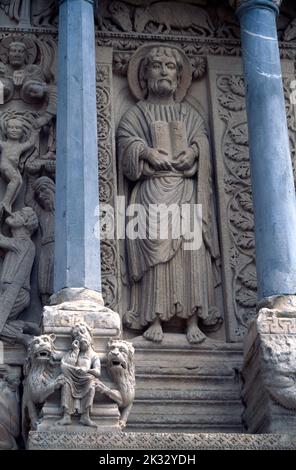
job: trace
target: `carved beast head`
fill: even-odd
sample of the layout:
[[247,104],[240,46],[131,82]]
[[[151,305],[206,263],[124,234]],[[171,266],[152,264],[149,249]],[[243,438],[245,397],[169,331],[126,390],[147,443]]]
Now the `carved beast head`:
[[110,12],[112,16],[112,20],[124,31],[128,32],[133,30],[130,15],[129,7],[122,2],[120,1],[114,0],[109,6],[109,12]]
[[134,374],[134,348],[132,344],[128,342],[121,340],[112,340],[108,342],[108,347],[107,360],[108,368],[113,375],[122,374]]
[[53,359],[55,352],[55,347],[54,342],[56,337],[53,333],[49,335],[44,335],[34,338],[30,344],[28,350],[28,355],[26,361],[24,365],[24,374],[27,376],[33,364],[47,363]]

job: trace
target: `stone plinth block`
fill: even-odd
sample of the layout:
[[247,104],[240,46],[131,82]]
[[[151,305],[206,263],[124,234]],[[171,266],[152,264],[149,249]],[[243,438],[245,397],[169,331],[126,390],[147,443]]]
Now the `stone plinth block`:
[[245,344],[245,348],[243,374],[244,382],[243,397],[246,407],[244,414],[245,423],[249,432],[255,433],[268,432],[296,432],[296,312],[294,296],[269,298],[265,305],[259,311],[258,317],[250,327]]

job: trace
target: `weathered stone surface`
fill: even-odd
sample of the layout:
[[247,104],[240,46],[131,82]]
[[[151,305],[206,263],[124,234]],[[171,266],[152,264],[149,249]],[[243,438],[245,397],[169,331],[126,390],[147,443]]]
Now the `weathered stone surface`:
[[296,358],[295,354],[296,348],[296,316],[292,309],[294,298],[288,298],[286,302],[283,296],[279,298],[270,299],[266,302],[267,306],[259,311],[258,318],[251,326],[245,342],[245,355],[243,373],[244,384],[243,391],[243,396],[246,407],[244,418],[249,432],[294,432],[296,428],[296,388],[295,384],[296,374]]
[[55,335],[43,335],[33,339],[28,348],[27,357],[24,366],[24,381],[23,385],[24,391],[22,402],[23,432],[24,439],[29,429],[37,429],[38,422],[41,417],[42,407],[48,397],[52,395],[55,390],[62,386],[60,370],[59,371],[57,353],[54,342],[55,340]]
[[101,294],[85,289],[65,289],[51,297],[51,305],[44,308],[43,319],[43,327],[45,332],[67,332],[79,322],[86,322],[95,334],[101,333],[106,337],[106,332],[110,332],[109,336],[118,336],[121,331],[121,323],[119,315],[111,310],[104,306]]
[[20,409],[19,390],[21,371],[20,367],[8,367],[10,366],[0,364],[0,450],[17,450],[17,445],[16,440],[19,436],[20,432]]
[[189,344],[184,336],[176,334],[166,334],[161,345],[150,342],[141,337],[136,338],[132,341],[135,349],[136,393],[134,404],[129,419],[127,429],[132,432],[169,432],[173,429],[178,432],[243,432],[242,418],[243,408],[241,400],[241,390],[239,372],[242,366],[242,345],[236,343],[230,344],[211,340],[207,338],[202,344],[193,346]]
[[[47,176],[43,176],[36,178],[36,171],[39,172],[43,165],[47,163],[39,160],[27,165],[28,178],[27,181],[27,191],[25,197],[25,204],[33,208],[38,216],[41,238],[40,256],[38,262],[38,284],[39,294],[43,305],[47,304],[51,295],[53,294],[53,279],[54,257],[54,232],[55,210],[55,184],[53,180]],[[54,160],[49,160],[49,163],[54,163],[53,167],[55,171]]]
[[95,433],[91,434],[87,433],[82,434],[70,433],[52,433],[30,432],[28,448],[31,450],[52,449],[72,449],[119,450],[129,449],[146,450],[296,450],[296,435],[280,434],[271,434],[259,435],[214,433],[210,434],[205,433],[201,434],[159,433]]
[[[35,37],[17,31],[8,35],[1,35],[0,58],[0,78],[2,90],[0,109],[1,114],[0,139],[1,153],[0,184],[0,222],[2,234],[7,235],[8,231],[10,215],[24,209],[24,205],[30,205],[34,210],[41,207],[29,204],[29,185],[27,179],[29,173],[31,178],[30,184],[34,185],[39,177],[50,177],[49,184],[54,185],[55,134],[53,121],[55,116],[55,88],[53,76],[54,70],[55,43],[48,38],[40,41]],[[36,214],[40,220],[40,229],[31,241],[35,251],[29,260],[24,251],[28,242],[23,241],[23,249],[18,248],[19,261],[24,255],[24,268],[27,266],[27,272],[23,274],[25,280],[22,286],[19,278],[22,274],[21,262],[9,260],[12,256],[11,250],[6,250],[5,262],[2,267],[2,291],[8,293],[19,286],[19,294],[16,298],[18,317],[39,324],[41,309],[39,297],[50,293],[48,288],[43,289],[44,284],[50,284],[52,257],[48,251],[48,231],[45,236],[45,217],[40,215],[40,210],[36,210]],[[10,18],[17,14],[21,25],[27,28],[29,24],[24,20],[30,9],[30,2],[24,1],[17,4],[12,2],[9,12]],[[33,265],[35,258],[39,266],[39,287],[36,281],[36,271]],[[17,275],[8,274],[10,263],[14,264]],[[11,340],[16,340],[17,332],[10,329]],[[11,308],[7,305],[6,310],[10,313]],[[26,341],[26,336],[17,340]],[[40,245],[45,248],[39,251]],[[23,328],[18,328],[20,334]],[[48,230],[50,225],[47,220]],[[31,334],[28,330],[25,334]]]
[[[250,170],[248,136],[243,69],[241,60],[237,58],[210,56],[208,60],[208,70],[211,93],[211,110],[215,151],[214,156],[216,166],[218,199],[219,203],[220,241],[221,245],[224,300],[226,307],[225,312],[226,340],[241,341],[245,334],[251,321],[256,317],[257,289],[254,216]],[[281,62],[286,104],[288,113],[289,134],[291,139],[292,163],[295,138],[294,127],[294,107],[290,99],[290,85],[294,78],[294,64],[287,60]]]
[[50,305],[61,305],[68,302],[78,302],[76,301],[85,302],[91,302],[97,305],[98,307],[103,305],[102,294],[96,291],[91,290],[86,288],[65,288],[60,291],[52,295],[50,299]]
[[[86,428],[98,428],[102,431],[115,431],[125,426],[131,409],[135,393],[135,378],[133,356],[134,350],[131,344],[119,339],[121,328],[119,315],[104,307],[98,294],[84,289],[76,289],[72,292],[67,289],[55,298],[63,303],[44,308],[44,335],[34,338],[29,347],[24,369],[25,373],[23,407],[23,417],[29,416],[29,422],[24,418],[23,431],[25,439],[29,430],[84,433]],[[95,304],[96,298],[101,303]]]
[[38,334],[39,329],[37,325],[19,320],[19,315],[30,303],[30,280],[32,268],[35,257],[35,246],[31,238],[38,226],[38,220],[36,214],[32,208],[26,207],[21,210],[14,212],[6,219],[6,223],[9,227],[13,237],[7,237],[0,234],[0,247],[5,252],[5,257],[3,262],[0,283],[1,281],[0,310],[0,335],[1,339],[9,342],[20,342],[26,345],[30,339],[30,335]]
[[[248,155],[248,137],[245,112],[245,93],[240,62],[239,24],[227,1],[220,2],[213,8],[209,2],[174,1],[170,2],[147,0],[145,11],[140,0],[102,2],[96,39],[96,79],[100,182],[99,192],[100,200],[116,209],[116,195],[120,190],[122,172],[115,144],[116,128],[120,117],[136,103],[127,86],[127,70],[136,49],[144,43],[148,46],[156,41],[180,47],[191,63],[193,80],[186,99],[199,112],[212,133],[208,134],[217,171],[213,191],[217,191],[223,278],[222,285],[217,290],[219,312],[224,312],[226,341],[241,341],[250,320],[255,314],[256,292],[257,287],[254,260],[254,225]],[[37,193],[45,177],[53,200],[55,172],[55,71],[57,35],[53,26],[57,26],[57,2],[41,0],[0,2],[1,41],[0,46],[0,79],[4,86],[4,102],[0,106],[1,117],[0,140],[3,145],[1,160],[5,163],[10,153],[18,162],[16,172],[11,180],[5,178],[5,169],[0,169],[0,202],[2,206],[1,232],[7,237],[8,229],[3,220],[11,201],[13,212],[23,208],[24,204],[31,206],[38,215],[39,229],[32,239],[36,247],[36,255],[30,282],[30,305],[24,310],[25,303],[19,302],[19,321],[34,321],[39,324],[41,311],[40,296],[44,304],[52,292],[53,206],[45,208]],[[189,345],[184,335],[172,335],[166,331],[186,331],[186,324],[165,322],[164,337],[161,345],[135,339],[137,379],[136,401],[128,421],[129,431],[157,430],[242,432],[243,428],[239,380],[242,358],[241,345],[210,343],[207,338],[199,347]],[[264,305],[256,326],[250,330],[245,347],[260,352],[265,375],[254,386],[256,402],[250,402],[249,388],[245,394],[251,406],[245,414],[245,422],[254,419],[254,429],[262,429],[264,419],[275,418],[273,428],[266,425],[266,429],[283,431],[282,422],[294,429],[294,396],[293,391],[295,336],[294,300],[290,297],[288,305],[279,302]],[[117,338],[121,331],[119,316],[103,306],[101,295],[73,290],[69,295],[57,294],[45,314],[44,333],[56,332],[57,351],[64,353],[71,348],[71,330],[77,322],[86,321],[94,332],[94,345],[102,364],[102,379],[108,391],[116,389],[107,368],[108,335]],[[104,240],[101,244],[103,293],[105,304],[125,315],[130,286],[127,282],[128,270],[117,240]],[[291,144],[295,148],[295,119],[290,84],[294,76],[295,46],[295,8],[291,1],[285,1],[278,25],[279,37],[289,43],[280,45],[281,58],[290,59],[282,64]],[[94,418],[106,432],[118,428],[120,396],[119,389],[114,403],[104,394],[98,394],[94,403]],[[72,424],[59,431],[58,425],[54,430],[67,446],[66,431],[72,446],[84,445],[89,434],[93,446],[102,442],[95,431],[80,426],[75,416]],[[39,424],[39,432],[48,431],[61,416],[60,391],[56,390],[43,407],[47,419]],[[26,353],[24,347],[5,343],[4,362],[14,366],[23,362]],[[217,333],[208,333],[204,324],[204,332],[218,338],[224,338],[224,326]],[[11,143],[6,132],[8,126],[9,134],[16,132],[21,137]],[[10,182],[14,189],[12,196],[4,196]],[[260,2],[243,0],[235,3],[254,5]],[[277,5],[279,1],[261,0],[264,4]],[[255,364],[250,362],[250,370],[255,371]],[[92,226],[99,220],[96,212]],[[151,438],[155,444],[158,436]]]

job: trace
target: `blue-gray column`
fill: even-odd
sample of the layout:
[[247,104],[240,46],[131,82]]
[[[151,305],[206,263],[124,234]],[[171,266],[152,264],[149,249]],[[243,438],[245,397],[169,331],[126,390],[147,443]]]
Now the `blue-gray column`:
[[276,23],[280,0],[240,0],[236,2],[238,16],[240,21],[248,120],[251,173],[255,218],[256,262],[258,283],[258,296],[260,300],[269,296],[284,294],[296,294],[296,214],[295,195],[284,98]]
[[58,82],[57,131],[56,205],[55,254],[55,265],[54,288],[55,292],[65,288],[87,288],[101,292],[100,256],[99,241],[95,236],[95,225],[97,221],[95,210],[99,200],[98,187],[96,96],[95,61],[95,40],[93,6],[93,1],[87,0],[65,0],[60,2],[59,15]]

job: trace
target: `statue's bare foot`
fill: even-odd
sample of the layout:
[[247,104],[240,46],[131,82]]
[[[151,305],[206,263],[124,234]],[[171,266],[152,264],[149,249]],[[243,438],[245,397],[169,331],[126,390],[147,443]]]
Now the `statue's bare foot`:
[[196,344],[200,343],[206,339],[206,335],[200,330],[197,324],[197,319],[195,315],[194,316],[190,318],[187,322],[187,334],[186,334],[188,342],[191,344]]
[[97,424],[93,421],[87,416],[82,415],[80,419],[80,424],[84,425],[85,426],[93,427],[97,428]]
[[144,333],[143,335],[147,340],[159,343],[162,342],[164,336],[161,323],[159,319],[157,318],[152,324]]
[[67,414],[68,415],[64,415],[62,419],[56,422],[56,424],[62,426],[66,425],[70,425],[71,423],[71,416]]

